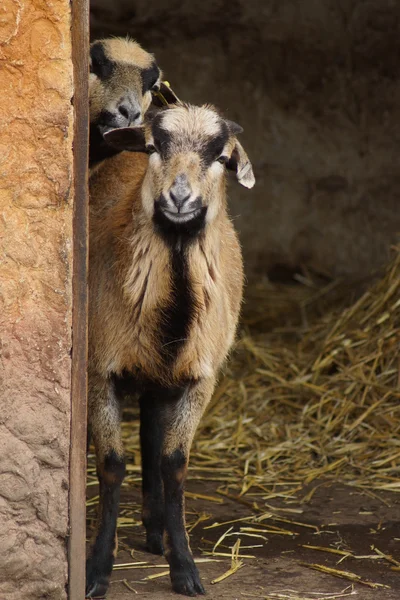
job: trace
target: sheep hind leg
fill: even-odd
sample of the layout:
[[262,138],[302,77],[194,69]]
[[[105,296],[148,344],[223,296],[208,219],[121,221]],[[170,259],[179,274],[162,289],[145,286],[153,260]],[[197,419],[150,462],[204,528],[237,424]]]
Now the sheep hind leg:
[[146,532],[146,546],[148,551],[154,554],[160,555],[164,554],[163,543],[164,519],[164,502],[161,472],[162,428],[162,423],[159,413],[160,405],[150,392],[146,392],[139,398],[140,408],[140,434],[142,465],[142,490],[143,498],[142,519]]
[[165,525],[164,542],[165,554],[170,566],[170,574],[172,586],[174,591],[181,594],[191,596],[205,593],[199,574],[191,553],[188,536],[185,525],[185,513],[184,488],[188,465],[190,449],[194,435],[201,417],[211,397],[214,386],[214,380],[204,380],[187,388],[184,393],[174,402],[167,400],[163,406],[164,422],[164,430],[161,469],[164,487],[164,521]]
[[116,530],[120,492],[120,487],[125,475],[125,465],[120,426],[120,410],[113,383],[109,380],[102,385],[96,385],[95,396],[89,389],[89,406],[91,426],[96,453],[97,473],[99,481],[99,501],[97,525],[92,546],[86,564],[86,598],[103,598],[107,591],[117,548],[117,539]]

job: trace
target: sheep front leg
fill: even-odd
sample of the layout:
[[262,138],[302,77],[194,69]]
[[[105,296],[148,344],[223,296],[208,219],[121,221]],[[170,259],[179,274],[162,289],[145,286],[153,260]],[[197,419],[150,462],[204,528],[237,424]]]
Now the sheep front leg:
[[112,380],[89,382],[89,416],[92,434],[96,452],[97,473],[99,481],[99,501],[97,525],[93,544],[86,565],[86,598],[103,598],[107,591],[117,547],[116,529],[120,494],[120,487],[125,474],[125,464],[120,425],[120,409]]
[[178,593],[190,596],[205,593],[199,574],[191,553],[188,536],[185,525],[185,511],[184,488],[188,465],[190,449],[194,435],[201,417],[211,397],[214,385],[214,381],[203,381],[188,388],[176,402],[167,402],[164,407],[164,436],[161,463],[161,469],[164,488],[164,524],[165,528],[164,541],[165,554],[170,566],[170,574],[173,590]]
[[140,434],[142,465],[142,493],[143,497],[142,520],[146,530],[146,544],[148,551],[154,554],[163,554],[164,508],[164,500],[161,470],[162,437],[163,433],[160,402],[149,390],[141,396],[139,401],[140,407]]

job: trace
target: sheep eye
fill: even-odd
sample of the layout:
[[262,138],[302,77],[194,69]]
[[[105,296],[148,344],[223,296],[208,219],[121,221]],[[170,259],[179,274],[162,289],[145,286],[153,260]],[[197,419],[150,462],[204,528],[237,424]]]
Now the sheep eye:
[[157,152],[157,151],[154,145],[150,144],[146,146],[146,150],[147,154],[151,155],[152,154]]
[[222,164],[226,164],[228,161],[228,157],[227,157],[223,155],[221,156],[217,159],[217,163],[218,162]]

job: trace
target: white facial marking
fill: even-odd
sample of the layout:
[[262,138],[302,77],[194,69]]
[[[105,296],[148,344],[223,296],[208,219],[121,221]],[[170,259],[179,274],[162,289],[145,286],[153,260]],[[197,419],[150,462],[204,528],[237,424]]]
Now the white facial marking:
[[203,116],[206,117],[202,119],[202,124],[204,133],[208,136],[216,135],[220,133],[221,129],[219,118],[216,114],[212,113],[207,113],[209,114]]
[[221,132],[220,120],[219,116],[211,110],[205,110],[201,107],[196,107],[192,106],[188,109],[178,106],[172,110],[164,112],[162,123],[162,127],[171,133],[188,134],[191,136],[197,131],[204,136],[211,136],[216,135]]
[[155,166],[156,165],[161,163],[161,159],[160,154],[156,151],[154,152],[152,152],[149,156],[149,160],[151,164]]
[[214,176],[220,176],[223,172],[225,168],[223,164],[217,161],[214,161],[209,168],[209,172]]

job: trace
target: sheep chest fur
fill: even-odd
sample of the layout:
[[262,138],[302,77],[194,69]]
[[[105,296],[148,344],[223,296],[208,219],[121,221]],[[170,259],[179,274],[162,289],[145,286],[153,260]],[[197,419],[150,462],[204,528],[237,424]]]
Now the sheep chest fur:
[[242,299],[243,269],[239,242],[227,212],[225,167],[235,171],[240,182],[248,188],[255,183],[249,159],[235,136],[240,130],[236,124],[225,120],[211,107],[180,105],[160,112],[143,130],[119,129],[106,137],[118,150],[145,151],[149,154],[124,152],[104,162],[91,179],[89,345],[89,419],[95,445],[100,486],[99,521],[87,566],[87,593],[90,598],[105,592],[112,568],[120,485],[124,475],[124,458],[120,429],[119,397],[121,393],[138,394],[140,407],[143,490],[143,522],[146,529],[148,550],[157,554],[165,553],[169,563],[173,590],[190,596],[204,592],[190,549],[185,529],[183,491],[192,440],[200,419],[211,397],[218,372],[233,343]]
[[[91,259],[90,289],[93,296],[90,313],[91,326],[90,343],[91,355],[98,371],[105,377],[110,373],[139,372],[147,377],[168,385],[181,384],[187,381],[213,376],[224,360],[233,342],[242,295],[243,278],[241,254],[236,232],[223,207],[213,223],[195,239],[179,247],[174,247],[155,231],[153,222],[144,218],[139,194],[132,195],[131,180],[119,177],[118,173],[135,173],[135,177],[143,177],[148,163],[147,156],[124,153],[112,159],[108,168],[99,173],[91,189],[97,206],[91,213]],[[107,207],[107,200],[113,197],[112,189],[118,189],[119,202]]]

